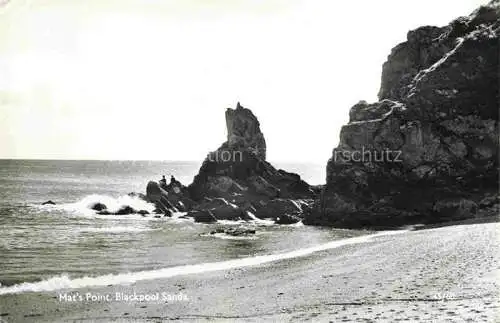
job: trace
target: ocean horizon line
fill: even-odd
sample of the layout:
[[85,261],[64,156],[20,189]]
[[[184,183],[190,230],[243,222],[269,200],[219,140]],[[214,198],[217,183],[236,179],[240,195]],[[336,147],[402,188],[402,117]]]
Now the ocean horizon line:
[[[180,159],[176,160],[172,159],[88,159],[60,158],[5,158],[1,157],[0,161],[87,161],[91,162],[94,161],[98,161],[105,162],[103,161],[141,162],[174,162],[197,163],[202,163],[204,159],[196,160],[192,160]],[[268,160],[269,163],[281,163],[300,164],[304,164],[322,166],[327,163],[325,161],[321,162],[317,161],[303,161],[281,160]]]

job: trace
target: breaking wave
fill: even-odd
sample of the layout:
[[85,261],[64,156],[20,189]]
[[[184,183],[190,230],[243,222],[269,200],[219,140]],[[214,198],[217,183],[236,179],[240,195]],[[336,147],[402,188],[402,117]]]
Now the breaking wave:
[[41,281],[31,283],[27,282],[7,287],[0,287],[0,295],[28,292],[42,292],[66,289],[70,289],[126,284],[132,284],[139,281],[168,278],[176,276],[194,274],[199,274],[207,272],[218,271],[251,266],[256,266],[276,261],[306,256],[321,251],[337,248],[342,246],[369,242],[375,237],[405,233],[406,231],[402,230],[400,231],[387,231],[374,234],[339,240],[332,241],[328,243],[283,253],[257,256],[218,262],[179,266],[164,268],[155,270],[141,271],[129,273],[114,274],[92,277],[71,278],[66,275],[57,276]]
[[108,211],[113,212],[117,212],[121,207],[129,206],[136,210],[145,210],[151,213],[156,207],[151,203],[149,203],[138,197],[134,196],[124,195],[117,197],[117,198],[105,195],[92,194],[85,197],[79,201],[74,203],[62,204],[61,207],[68,211],[74,211],[86,214],[93,214],[96,212],[90,208],[97,203],[101,203],[106,205]]

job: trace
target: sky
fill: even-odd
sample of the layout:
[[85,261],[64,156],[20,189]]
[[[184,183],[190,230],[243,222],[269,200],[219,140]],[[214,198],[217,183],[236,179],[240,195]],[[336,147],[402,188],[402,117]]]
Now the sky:
[[350,107],[361,100],[375,101],[380,85],[381,67],[393,47],[406,39],[407,31],[423,25],[445,25],[458,16],[467,15],[486,1],[474,0],[374,0],[342,1],[319,0],[103,0],[0,0],[0,158],[67,159],[202,160],[208,152],[217,149],[226,139],[224,113],[227,108],[234,108],[237,102],[252,110],[259,120],[267,143],[267,158],[272,161],[311,162],[324,165],[337,144],[341,126],[347,122]]

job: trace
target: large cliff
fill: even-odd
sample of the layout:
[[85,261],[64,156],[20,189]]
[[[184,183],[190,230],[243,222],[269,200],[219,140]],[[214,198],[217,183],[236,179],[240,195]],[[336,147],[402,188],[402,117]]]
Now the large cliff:
[[362,101],[350,109],[350,122],[341,129],[340,141],[328,163],[326,183],[321,199],[304,221],[309,224],[328,225],[343,227],[384,227],[415,223],[428,223],[464,219],[486,214],[498,215],[499,153],[499,62],[500,2],[495,0],[466,17],[460,17],[444,27],[425,26],[409,32],[406,41],[393,49],[383,67],[379,101],[372,104]]

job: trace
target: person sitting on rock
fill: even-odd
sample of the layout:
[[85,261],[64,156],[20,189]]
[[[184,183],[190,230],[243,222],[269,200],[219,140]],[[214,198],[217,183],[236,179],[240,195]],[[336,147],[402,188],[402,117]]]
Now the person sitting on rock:
[[165,189],[167,186],[167,182],[165,176],[166,175],[163,175],[161,180],[159,182],[160,187]]
[[170,186],[175,194],[179,194],[181,192],[180,185],[181,187],[181,183],[175,179],[176,178],[172,175],[171,177],[169,186]]

